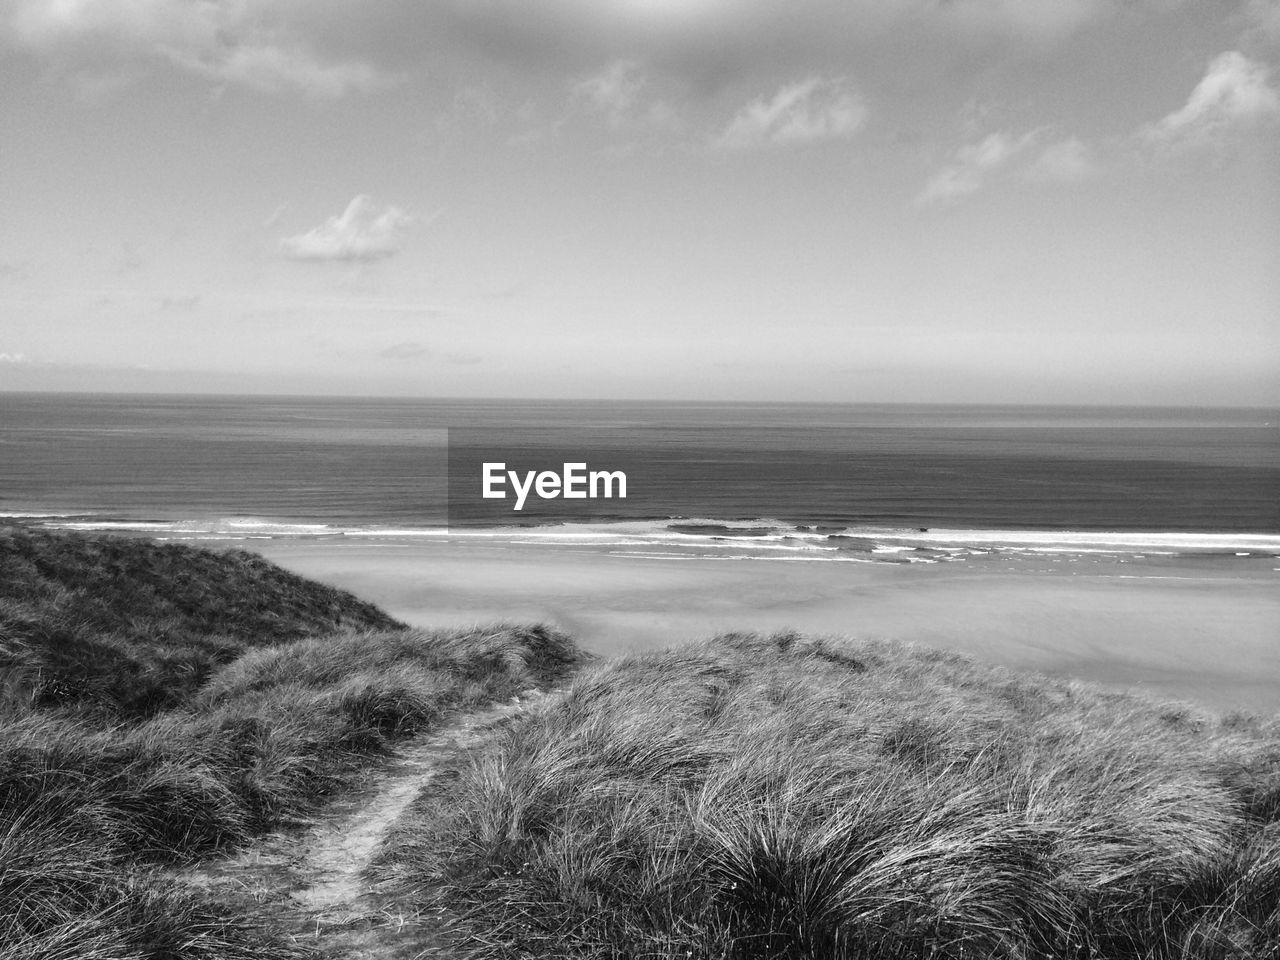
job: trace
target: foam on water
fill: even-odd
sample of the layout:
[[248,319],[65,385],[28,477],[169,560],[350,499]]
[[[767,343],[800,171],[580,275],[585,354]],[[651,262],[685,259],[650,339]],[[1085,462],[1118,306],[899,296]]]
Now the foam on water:
[[53,529],[144,534],[163,540],[355,539],[374,541],[451,541],[609,549],[616,553],[645,558],[840,561],[891,563],[936,562],[991,555],[1110,554],[1125,556],[1227,555],[1236,557],[1280,556],[1280,534],[962,529],[910,529],[887,527],[820,528],[792,525],[775,519],[721,520],[710,518],[674,518],[650,521],[630,520],[480,528],[398,527],[320,523],[256,517],[218,517],[175,520],[149,520],[58,514],[7,515]]

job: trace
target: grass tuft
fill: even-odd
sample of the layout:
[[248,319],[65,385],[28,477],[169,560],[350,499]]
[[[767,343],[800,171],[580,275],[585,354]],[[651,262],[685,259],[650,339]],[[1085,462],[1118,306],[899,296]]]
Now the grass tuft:
[[1280,827],[1272,799],[1280,761],[1280,727],[1273,721],[1215,717],[1075,684],[1010,673],[946,653],[899,645],[735,634],[701,645],[614,661],[581,674],[566,694],[510,728],[442,792],[419,799],[384,847],[379,874],[403,899],[450,912],[462,947],[508,957],[652,957],[1077,960],[1261,960],[1280,957]]

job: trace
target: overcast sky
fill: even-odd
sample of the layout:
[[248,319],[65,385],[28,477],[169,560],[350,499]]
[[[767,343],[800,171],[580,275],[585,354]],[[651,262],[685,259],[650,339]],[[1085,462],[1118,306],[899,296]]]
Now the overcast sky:
[[1280,404],[1280,3],[1125,0],[0,0],[0,389],[144,389],[542,397]]

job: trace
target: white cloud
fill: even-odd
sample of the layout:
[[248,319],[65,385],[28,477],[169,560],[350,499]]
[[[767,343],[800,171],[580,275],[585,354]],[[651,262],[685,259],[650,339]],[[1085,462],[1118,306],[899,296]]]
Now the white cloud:
[[[288,28],[287,12],[264,0],[37,0],[10,0],[0,29],[21,47],[51,57],[62,66],[80,59],[92,62],[93,69],[76,68],[72,73],[78,84],[94,92],[105,85],[108,92],[140,64],[166,63],[212,80],[268,91],[295,90],[319,97],[338,97],[353,91],[369,91],[390,81],[372,66],[356,60],[331,61],[317,55],[298,33]],[[93,79],[99,72],[105,80],[97,85]]]
[[1026,171],[1027,176],[1034,180],[1071,182],[1085,180],[1102,172],[1094,148],[1076,137],[1069,137],[1046,146]]
[[262,225],[264,229],[269,229],[276,225],[287,210],[287,204],[282,204],[278,205],[268,217],[264,220]]
[[714,142],[715,147],[726,150],[740,150],[769,145],[783,146],[808,144],[822,141],[851,138],[866,123],[867,109],[861,98],[841,79],[828,79],[813,76],[784,86],[771,99],[759,98],[743,107]]
[[[669,103],[652,95],[648,75],[636,62],[628,60],[615,60],[599,72],[572,82],[569,87],[570,115],[562,117],[552,125],[550,133],[557,136],[571,120],[574,112],[603,117],[611,128],[639,135],[676,132],[682,125],[680,111]],[[635,142],[611,145],[604,150],[607,155],[625,155],[638,148]],[[542,132],[527,130],[517,138],[528,143]]]
[[991,174],[1005,167],[1016,157],[1032,145],[1045,129],[1038,128],[1017,138],[1004,131],[995,132],[975,143],[965,145],[957,150],[953,162],[942,168],[928,180],[917,198],[918,204],[952,202],[978,191]]
[[31,362],[23,353],[0,353],[0,363],[16,365],[23,364],[30,364]]
[[1215,58],[1183,107],[1141,130],[1140,134],[1150,142],[1173,147],[1217,144],[1234,129],[1280,115],[1280,96],[1269,84],[1269,69],[1263,64],[1252,61],[1238,51],[1228,51]]
[[614,126],[620,125],[627,113],[637,102],[645,81],[635,63],[619,59],[597,74],[576,82],[571,89],[571,96],[577,101],[605,115]]
[[329,218],[324,224],[307,232],[282,239],[280,245],[282,252],[293,260],[368,262],[392,256],[402,248],[404,231],[414,220],[395,205],[379,209],[367,195],[356,195],[341,215]]
[[[1018,138],[1001,131],[958,149],[952,162],[940,169],[927,181],[917,198],[917,203],[949,203],[979,191],[990,178],[1016,169],[1026,180],[1076,182],[1099,175],[1106,166],[1117,164],[1117,137],[1087,142],[1073,135],[1045,145],[1030,159],[1032,150],[1051,128],[1042,126]],[[1233,50],[1215,57],[1183,106],[1155,123],[1143,124],[1133,136],[1167,151],[1200,146],[1223,147],[1233,130],[1280,117],[1280,95],[1269,83],[1269,68]]]

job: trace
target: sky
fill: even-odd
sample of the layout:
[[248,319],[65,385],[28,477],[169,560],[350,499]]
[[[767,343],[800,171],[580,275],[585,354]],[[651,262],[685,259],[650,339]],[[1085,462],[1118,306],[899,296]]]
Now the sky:
[[797,401],[1280,405],[1280,0],[96,0],[0,0],[0,389]]

